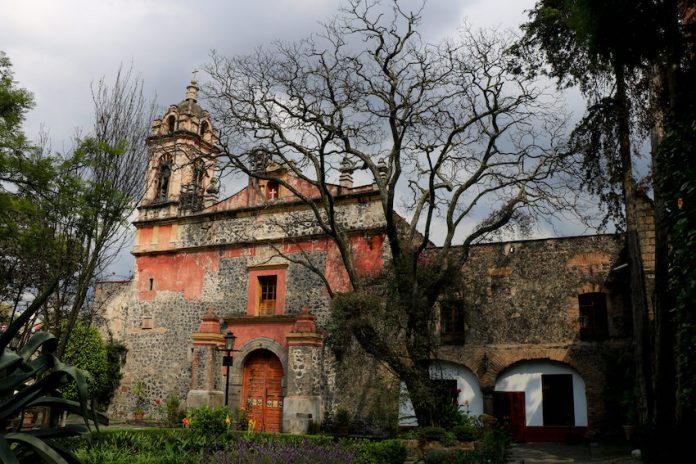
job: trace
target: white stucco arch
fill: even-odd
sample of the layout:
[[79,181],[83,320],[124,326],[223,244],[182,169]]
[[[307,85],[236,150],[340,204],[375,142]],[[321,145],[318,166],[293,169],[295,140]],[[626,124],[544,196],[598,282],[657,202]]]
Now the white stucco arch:
[[[477,416],[483,413],[483,398],[478,379],[474,373],[464,366],[459,364],[443,361],[439,361],[432,364],[430,368],[431,378],[438,379],[451,379],[457,381],[458,398],[459,410],[473,416]],[[408,395],[408,391],[402,382],[399,415],[399,424],[402,426],[416,426],[418,425],[412,404]]]
[[501,373],[496,382],[495,391],[508,392],[525,392],[525,411],[526,427],[544,426],[543,419],[542,375],[565,374],[572,375],[575,422],[575,427],[583,427],[588,425],[587,412],[587,404],[585,388],[585,383],[581,376],[571,367],[561,363],[543,360],[523,361],[512,366]]

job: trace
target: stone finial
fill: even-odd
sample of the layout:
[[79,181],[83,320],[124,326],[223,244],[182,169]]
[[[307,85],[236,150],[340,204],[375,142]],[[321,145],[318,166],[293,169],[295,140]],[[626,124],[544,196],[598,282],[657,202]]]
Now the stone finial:
[[210,181],[210,183],[206,190],[206,193],[214,195],[217,195],[219,192],[220,180],[216,177],[212,177]]
[[384,158],[380,158],[380,159],[377,166],[378,172],[381,179],[386,179],[388,170],[388,168]]
[[344,157],[339,169],[340,174],[339,181],[339,185],[344,188],[352,188],[353,184],[353,179],[352,175],[353,171],[353,166],[348,157]]
[[218,316],[214,312],[212,308],[209,308],[207,312],[201,319],[201,323],[199,329],[199,333],[213,333],[220,334],[220,324]]
[[292,332],[297,333],[316,333],[316,329],[315,320],[314,316],[310,314],[308,306],[304,306],[302,312],[298,315],[292,331]]
[[199,71],[195,70],[192,73],[192,79],[190,83],[186,89],[186,100],[190,100],[196,102],[197,100],[197,93],[199,89],[197,83],[195,74]]

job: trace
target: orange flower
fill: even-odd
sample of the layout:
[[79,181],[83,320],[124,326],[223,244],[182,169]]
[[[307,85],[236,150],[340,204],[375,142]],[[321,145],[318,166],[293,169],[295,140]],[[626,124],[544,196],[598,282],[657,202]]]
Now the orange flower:
[[190,424],[190,423],[189,419],[185,417],[182,422],[183,422],[184,427],[188,427]]

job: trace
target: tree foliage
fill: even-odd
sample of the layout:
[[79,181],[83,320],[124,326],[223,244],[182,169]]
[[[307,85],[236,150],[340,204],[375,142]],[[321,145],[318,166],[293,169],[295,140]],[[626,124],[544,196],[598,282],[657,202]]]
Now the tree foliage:
[[[114,374],[111,367],[108,350],[97,329],[79,321],[73,329],[63,357],[64,361],[89,373],[91,378],[87,381],[90,396],[96,400],[101,407],[108,406],[108,399],[112,396],[115,386],[111,379]],[[63,391],[65,398],[77,400],[77,386],[73,384]],[[107,398],[106,404],[102,401]]]
[[[637,383],[639,390],[640,423],[650,423],[652,415],[651,358],[647,296],[639,235],[638,196],[634,174],[633,153],[642,103],[646,97],[648,75],[645,60],[654,54],[653,42],[659,32],[655,27],[655,3],[650,0],[633,1],[615,0],[604,2],[593,0],[540,0],[530,14],[530,21],[524,25],[525,35],[516,46],[521,56],[541,65],[546,74],[556,78],[559,86],[578,85],[588,99],[588,111],[571,136],[571,149],[583,156],[585,171],[585,185],[591,192],[596,193],[608,208],[608,216],[620,226],[625,224],[627,253],[630,278],[629,286],[632,310]],[[532,65],[532,73],[539,71]]]
[[132,75],[131,70],[121,69],[111,85],[103,78],[92,89],[95,112],[94,128],[86,135],[75,140],[75,148],[66,154],[52,153],[44,147],[29,145],[21,131],[24,114],[32,105],[31,96],[13,82],[9,60],[3,55],[0,64],[0,109],[2,116],[0,127],[0,231],[0,274],[3,278],[0,299],[12,307],[12,317],[21,310],[27,295],[36,294],[52,277],[59,276],[59,283],[48,302],[28,325],[32,325],[37,317],[59,337],[58,354],[64,351],[80,314],[87,307],[89,290],[111,261],[120,251],[126,237],[128,216],[142,193],[147,150],[143,140],[147,137],[153,112],[142,92],[142,81]]

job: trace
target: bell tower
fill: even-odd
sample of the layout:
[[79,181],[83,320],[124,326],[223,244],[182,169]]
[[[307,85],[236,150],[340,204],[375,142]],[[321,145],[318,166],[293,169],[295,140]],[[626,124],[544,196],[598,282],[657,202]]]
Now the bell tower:
[[186,90],[185,99],[180,103],[170,106],[162,118],[157,119],[153,122],[151,135],[147,139],[149,155],[144,196],[139,206],[139,220],[163,218],[191,214],[203,209],[216,201],[219,189],[218,180],[214,177],[216,157],[219,151],[215,134],[209,115],[197,102],[198,85],[194,75]]

